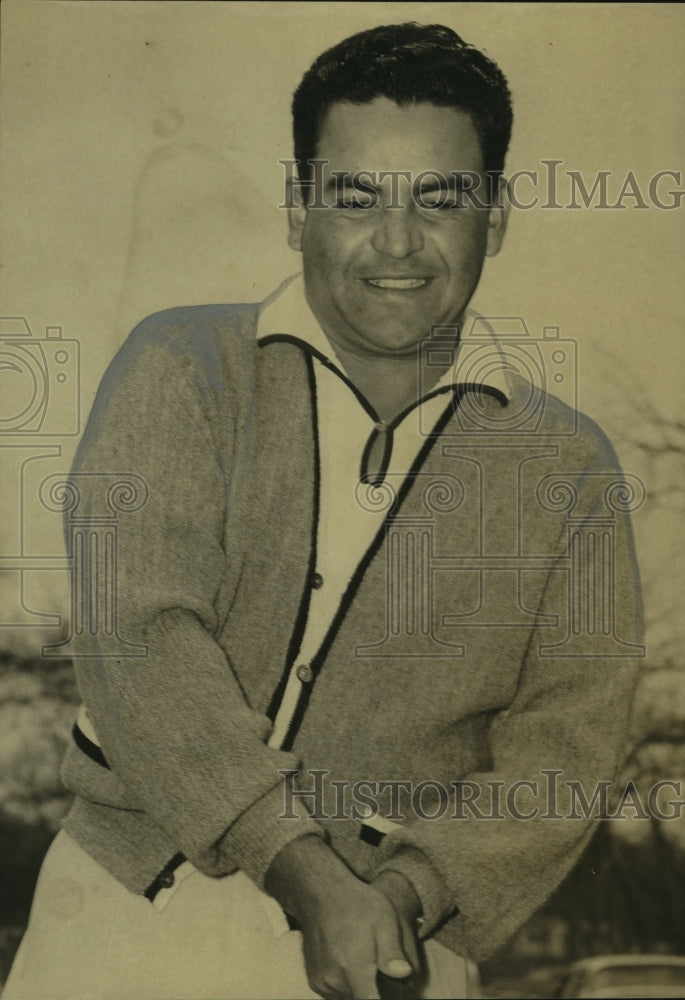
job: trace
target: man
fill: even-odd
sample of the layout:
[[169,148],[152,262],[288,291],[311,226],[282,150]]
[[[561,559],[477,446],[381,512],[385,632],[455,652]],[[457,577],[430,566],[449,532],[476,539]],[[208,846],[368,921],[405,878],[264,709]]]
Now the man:
[[500,251],[508,218],[502,170],[512,123],[509,90],[499,68],[445,27],[408,24],[364,31],[323,54],[305,76],[293,100],[295,155],[300,168],[288,191],[290,245],[302,253],[303,271],[261,305],[174,309],[146,319],[131,336],[104,379],[72,473],[80,519],[98,524],[103,474],[126,471],[140,484],[145,503],[121,523],[117,544],[116,616],[119,637],[145,650],[145,658],[108,656],[94,631],[90,656],[76,662],[84,703],[63,770],[76,802],[43,867],[29,927],[5,997],[376,997],[395,981],[405,996],[465,996],[464,956],[480,961],[505,941],[557,886],[588,844],[593,821],[577,812],[560,775],[591,791],[619,767],[639,654],[639,596],[629,524],[610,494],[624,485],[612,449],[597,427],[510,370],[493,338],[468,342],[469,307],[485,258]]

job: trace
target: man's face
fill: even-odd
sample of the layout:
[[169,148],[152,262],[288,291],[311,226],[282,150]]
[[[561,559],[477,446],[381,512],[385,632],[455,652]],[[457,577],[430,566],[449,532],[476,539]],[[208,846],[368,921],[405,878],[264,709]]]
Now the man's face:
[[[475,129],[468,113],[423,103],[402,107],[382,97],[367,105],[334,104],[327,115],[320,136],[316,157],[326,161],[323,168],[324,208],[298,206],[290,210],[290,246],[302,252],[306,293],[312,311],[333,344],[360,357],[413,355],[434,324],[458,323],[477,285],[485,256],[497,254],[504,235],[506,213],[503,207],[483,208],[454,190],[436,190],[436,173],[458,187],[460,175],[481,177],[477,195],[481,202],[487,201],[482,152]],[[361,182],[377,189],[374,195],[357,191],[348,180],[363,171]],[[419,190],[414,185],[421,174],[426,174]]]

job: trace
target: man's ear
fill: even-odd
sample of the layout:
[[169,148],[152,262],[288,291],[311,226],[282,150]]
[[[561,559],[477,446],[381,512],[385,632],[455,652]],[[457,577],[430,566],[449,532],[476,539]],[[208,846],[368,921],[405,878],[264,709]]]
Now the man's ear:
[[288,225],[289,229],[288,238],[289,247],[301,253],[304,228],[307,217],[307,211],[305,201],[305,195],[302,184],[296,178],[289,178],[287,184]]
[[508,195],[508,183],[504,177],[499,176],[497,188],[494,194],[492,204],[488,211],[488,226],[486,252],[486,256],[495,256],[501,248],[506,230],[510,206]]

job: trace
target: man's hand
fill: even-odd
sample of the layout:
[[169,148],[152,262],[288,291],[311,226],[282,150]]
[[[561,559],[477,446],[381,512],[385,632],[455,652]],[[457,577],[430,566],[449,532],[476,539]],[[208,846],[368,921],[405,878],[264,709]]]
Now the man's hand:
[[372,884],[375,888],[380,889],[392,903],[400,915],[408,922],[410,926],[415,927],[418,919],[421,915],[421,902],[411,883],[401,874],[392,870],[385,870],[375,877]]
[[413,907],[418,909],[418,898],[402,876],[390,872],[379,877],[377,885],[367,885],[353,875],[333,851],[318,837],[304,836],[290,843],[274,859],[267,875],[266,888],[299,923],[302,929],[304,955],[310,987],[325,998],[349,998],[353,1000],[378,1000],[377,971],[396,979],[404,979],[419,970],[420,962],[412,923],[402,904],[391,902],[390,893],[398,900],[402,896],[399,878],[410,891],[404,895],[405,904],[413,896]]

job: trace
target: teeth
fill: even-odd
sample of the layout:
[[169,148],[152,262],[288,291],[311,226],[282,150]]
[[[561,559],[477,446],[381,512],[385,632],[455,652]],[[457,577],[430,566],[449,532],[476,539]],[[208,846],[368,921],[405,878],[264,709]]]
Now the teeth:
[[377,287],[387,289],[407,289],[420,288],[426,284],[426,279],[418,278],[381,278],[377,279],[368,279],[369,283]]

